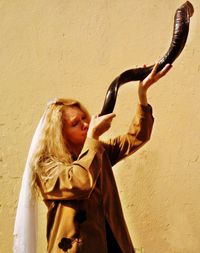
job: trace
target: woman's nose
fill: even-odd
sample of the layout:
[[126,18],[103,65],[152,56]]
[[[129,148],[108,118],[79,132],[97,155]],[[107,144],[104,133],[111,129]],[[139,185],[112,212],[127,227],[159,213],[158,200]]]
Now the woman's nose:
[[89,124],[87,122],[83,121],[82,124],[82,128],[85,129],[83,130],[88,129]]

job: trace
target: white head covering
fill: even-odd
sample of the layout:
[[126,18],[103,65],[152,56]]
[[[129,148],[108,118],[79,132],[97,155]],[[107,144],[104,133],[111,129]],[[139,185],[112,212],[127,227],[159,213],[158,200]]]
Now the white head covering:
[[[32,179],[32,175],[31,164],[30,164],[32,157],[36,150],[41,136],[45,121],[47,110],[46,110],[39,122],[39,123],[34,134],[28,155],[23,176],[22,182],[17,209],[14,230],[14,240],[13,253],[36,253],[37,249],[37,243],[38,211],[36,197],[31,185]],[[48,105],[55,103],[55,99],[48,103]]]

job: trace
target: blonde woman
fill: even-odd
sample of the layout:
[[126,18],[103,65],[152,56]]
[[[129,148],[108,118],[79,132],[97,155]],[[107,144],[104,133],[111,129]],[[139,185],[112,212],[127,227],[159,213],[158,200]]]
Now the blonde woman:
[[[27,208],[20,207],[24,201],[26,190],[21,190],[15,228],[15,239],[14,252],[19,253],[25,253],[35,252],[35,229],[34,224],[36,220],[31,213],[34,193],[33,189],[41,194],[48,210],[47,217],[47,253],[61,253],[65,252],[74,253],[134,253],[134,251],[123,215],[116,184],[111,167],[124,158],[132,154],[150,139],[153,123],[152,109],[147,100],[147,89],[170,70],[171,65],[166,65],[164,69],[157,73],[157,63],[149,76],[139,83],[138,93],[139,101],[135,117],[127,133],[106,142],[100,141],[99,137],[110,128],[114,113],[98,117],[94,116],[90,117],[86,109],[77,101],[70,99],[57,99],[49,103],[34,137],[27,164],[26,170],[28,174],[24,188],[29,185],[31,198],[27,196],[28,212],[26,219]],[[19,239],[23,224],[29,223],[28,219],[33,220]]]

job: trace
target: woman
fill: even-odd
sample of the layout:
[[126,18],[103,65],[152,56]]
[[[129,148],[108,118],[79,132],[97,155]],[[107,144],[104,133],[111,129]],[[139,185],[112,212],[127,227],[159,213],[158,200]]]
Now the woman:
[[[139,102],[136,114],[127,134],[105,142],[100,141],[99,137],[110,128],[112,121],[116,114],[113,113],[99,117],[95,116],[90,117],[87,111],[79,102],[70,99],[58,99],[50,102],[36,132],[29,155],[28,162],[28,169],[24,170],[30,172],[27,177],[32,179],[32,184],[36,191],[40,192],[48,209],[47,218],[47,229],[48,253],[59,253],[63,252],[76,253],[134,253],[134,251],[123,215],[117,189],[112,170],[112,166],[121,160],[134,152],[150,139],[153,122],[152,110],[147,100],[147,91],[149,87],[167,73],[172,66],[168,64],[161,71],[157,73],[157,63],[147,78],[139,82],[138,94]],[[23,215],[24,213],[21,207],[21,216],[17,213],[15,228],[15,239],[19,241],[21,225],[22,219],[27,225],[27,220]],[[26,233],[30,230],[32,233],[34,221],[24,233],[24,243],[29,249],[22,251],[28,253],[35,251],[35,245],[30,246],[27,242],[35,239]],[[22,201],[26,191],[21,190],[20,198]],[[18,248],[16,241],[14,248],[16,253],[23,253],[16,248]],[[31,191],[31,197],[35,193]],[[30,186],[30,181],[26,180]],[[20,210],[20,201],[18,208]],[[30,211],[29,207],[29,221]]]

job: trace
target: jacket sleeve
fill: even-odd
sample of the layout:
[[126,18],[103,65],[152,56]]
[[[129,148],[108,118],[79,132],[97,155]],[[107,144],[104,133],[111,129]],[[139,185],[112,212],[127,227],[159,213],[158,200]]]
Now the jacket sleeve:
[[84,146],[77,160],[72,163],[67,165],[61,162],[49,161],[47,168],[45,165],[45,170],[38,171],[36,177],[37,183],[40,189],[42,195],[45,200],[51,199],[52,200],[65,200],[80,199],[89,198],[91,193],[94,188],[101,170],[102,158],[102,154],[104,150],[102,144],[98,141],[93,139],[87,138],[85,142]]
[[154,119],[152,115],[152,109],[151,105],[145,106],[138,104],[135,116],[131,124],[127,134],[118,137],[113,139],[111,139],[107,142],[104,143],[104,147],[108,155],[112,165],[114,165],[122,159],[130,155],[136,151],[146,143],[150,138],[152,130]]

